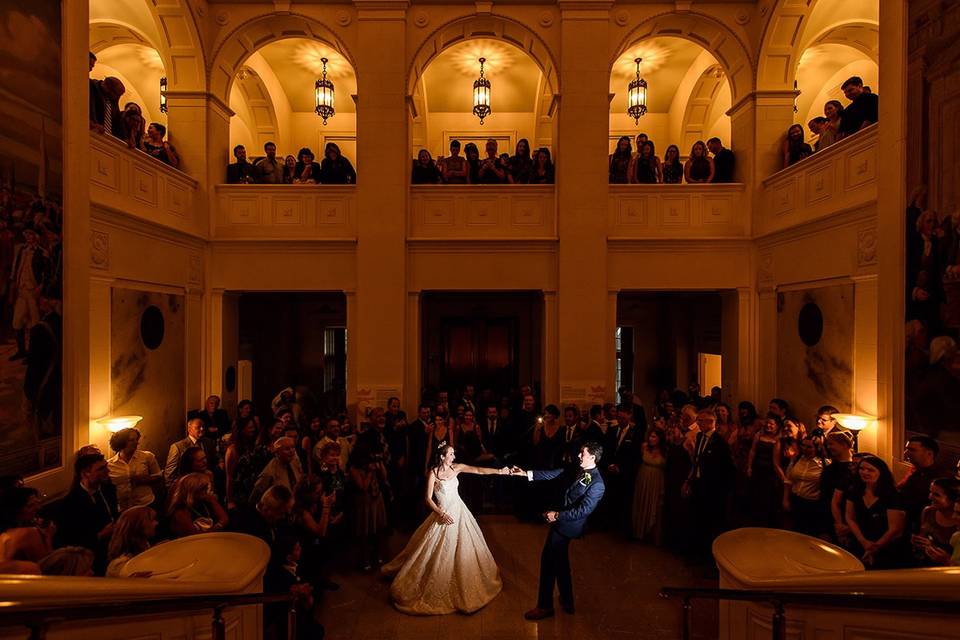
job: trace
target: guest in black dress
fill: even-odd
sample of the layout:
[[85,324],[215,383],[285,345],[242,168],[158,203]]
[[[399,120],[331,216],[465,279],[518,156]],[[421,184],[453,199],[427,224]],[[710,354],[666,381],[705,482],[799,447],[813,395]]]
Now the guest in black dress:
[[712,181],[715,170],[713,160],[707,156],[707,149],[704,141],[697,141],[692,145],[690,156],[684,166],[684,176],[687,183],[708,183]]
[[801,124],[794,124],[788,130],[783,145],[783,164],[784,168],[792,165],[813,154],[813,149],[804,140],[804,130]]
[[882,459],[867,454],[859,462],[857,479],[849,492],[846,507],[846,518],[853,540],[849,548],[851,552],[860,557],[867,569],[888,569],[903,566],[906,559],[906,550],[904,534],[906,514],[899,497],[891,471]]
[[298,153],[298,161],[295,166],[294,179],[294,183],[311,184],[315,184],[319,182],[321,168],[319,164],[314,161],[314,153],[308,148],[302,148]]
[[509,163],[509,171],[514,184],[527,184],[531,182],[534,165],[528,140],[524,138],[518,141],[515,155],[510,158]]
[[481,164],[480,161],[480,154],[477,145],[471,142],[466,144],[464,148],[464,154],[469,166],[469,183],[476,184],[480,182],[480,178],[479,173]]
[[324,157],[320,166],[320,182],[323,184],[355,184],[357,176],[355,171],[349,160],[341,154],[339,147],[334,142],[330,142],[325,145]]
[[437,184],[441,182],[441,174],[433,160],[431,154],[425,149],[421,149],[418,154],[418,158],[413,163],[411,178],[411,184]]
[[679,159],[680,155],[679,148],[675,145],[669,145],[666,150],[663,162],[661,168],[663,183],[668,184],[680,184],[683,179],[683,166]]
[[555,179],[554,168],[551,158],[550,149],[543,147],[538,150],[534,160],[534,166],[530,182],[537,184],[553,184]]
[[618,140],[615,151],[608,157],[609,184],[627,184],[629,181],[629,170],[632,154],[631,141],[629,136],[621,136]]

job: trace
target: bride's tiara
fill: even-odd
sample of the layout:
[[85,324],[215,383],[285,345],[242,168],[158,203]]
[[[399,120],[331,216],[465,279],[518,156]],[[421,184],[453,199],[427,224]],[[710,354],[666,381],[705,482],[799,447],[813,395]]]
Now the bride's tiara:
[[445,440],[439,443],[436,448],[438,450],[440,450],[447,446],[448,442]]

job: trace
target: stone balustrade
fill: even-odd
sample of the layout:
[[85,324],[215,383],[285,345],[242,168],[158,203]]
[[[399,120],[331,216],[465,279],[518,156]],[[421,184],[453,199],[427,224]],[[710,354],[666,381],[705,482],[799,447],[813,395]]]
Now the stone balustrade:
[[744,184],[728,184],[644,184],[610,185],[608,203],[608,236],[609,240],[711,238],[749,238],[749,207],[746,203]]
[[211,226],[213,239],[284,239],[307,240],[316,239],[349,240],[356,238],[356,185],[239,185],[217,185],[215,189],[217,208]]
[[555,185],[417,185],[410,187],[410,201],[408,221],[408,240],[456,239],[473,240],[504,239],[531,240],[557,239],[557,223]]

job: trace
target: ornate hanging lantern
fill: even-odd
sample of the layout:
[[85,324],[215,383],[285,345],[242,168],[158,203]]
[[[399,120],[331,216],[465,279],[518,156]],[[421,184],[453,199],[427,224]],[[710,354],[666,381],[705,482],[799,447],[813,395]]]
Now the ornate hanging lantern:
[[167,82],[167,78],[165,76],[160,78],[160,104],[159,108],[161,113],[167,113],[168,109],[167,102],[167,96],[166,94],[168,86]]
[[480,74],[478,78],[473,84],[473,112],[480,120],[481,126],[486,118],[491,112],[491,83],[484,75],[484,68],[485,58],[479,58],[480,66]]
[[647,111],[647,91],[648,87],[647,83],[641,76],[641,66],[642,58],[635,58],[636,68],[636,78],[629,83],[627,96],[628,102],[628,112],[629,116],[634,118],[635,124],[639,124],[639,120]]
[[327,120],[335,115],[334,99],[335,91],[333,82],[327,78],[327,67],[328,59],[324,56],[321,60],[323,66],[322,77],[316,81],[315,86],[316,106],[315,110],[317,115],[321,117],[324,125],[327,125]]

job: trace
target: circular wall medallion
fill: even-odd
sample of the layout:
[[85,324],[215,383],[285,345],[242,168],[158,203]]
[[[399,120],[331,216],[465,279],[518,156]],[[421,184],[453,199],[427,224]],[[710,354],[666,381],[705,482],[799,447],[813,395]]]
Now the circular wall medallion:
[[151,305],[146,308],[141,315],[140,328],[140,335],[144,345],[148,350],[155,350],[162,344],[165,332],[165,323],[163,313],[158,307]]
[[341,26],[348,26],[352,22],[352,18],[349,12],[342,10],[337,13],[336,18],[337,23]]
[[426,27],[429,23],[429,14],[424,11],[420,11],[415,14],[414,19],[414,23],[418,28],[422,28]]
[[817,304],[811,302],[804,305],[801,309],[798,316],[798,335],[805,345],[812,347],[819,343],[823,334],[824,324],[822,312],[820,308]]
[[220,10],[215,15],[215,20],[218,25],[222,26],[226,26],[230,21],[230,14],[224,10]]
[[548,10],[545,10],[540,13],[539,18],[539,22],[542,26],[546,28],[552,26],[554,21],[554,17],[552,12]]
[[619,9],[614,15],[614,19],[615,23],[619,26],[624,26],[628,23],[629,19],[629,12],[624,9]]

